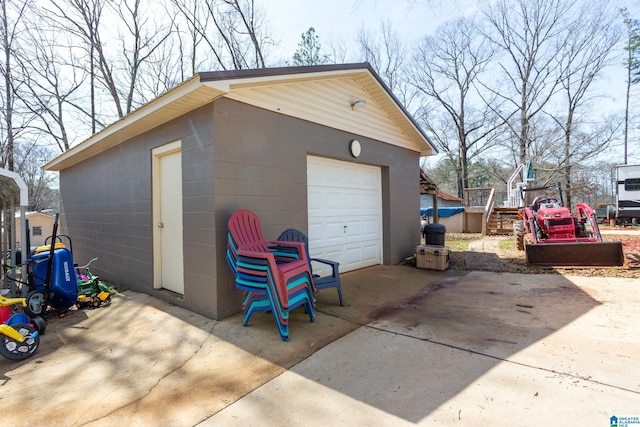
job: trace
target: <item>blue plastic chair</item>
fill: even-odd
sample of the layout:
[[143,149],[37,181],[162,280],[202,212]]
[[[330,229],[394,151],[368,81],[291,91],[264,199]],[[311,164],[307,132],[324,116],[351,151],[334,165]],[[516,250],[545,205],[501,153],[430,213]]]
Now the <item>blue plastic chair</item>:
[[[308,245],[308,237],[300,231],[296,229],[291,228],[286,230],[278,237],[277,241],[282,241],[299,242],[304,243],[307,258],[309,261],[309,266],[312,272],[314,286],[318,290],[330,288],[336,288],[339,296],[340,306],[344,305],[343,303],[339,270],[339,262],[317,258],[311,258]],[[313,269],[312,262],[316,262],[330,266],[333,273],[329,276],[325,277],[320,277],[317,275],[313,275]]]

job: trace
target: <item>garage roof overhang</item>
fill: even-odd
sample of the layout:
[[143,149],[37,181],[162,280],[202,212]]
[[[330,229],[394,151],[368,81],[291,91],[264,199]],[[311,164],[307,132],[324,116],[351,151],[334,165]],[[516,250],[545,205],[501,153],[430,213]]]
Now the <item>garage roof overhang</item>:
[[[412,117],[381,80],[368,63],[298,67],[289,67],[210,72],[200,73],[107,127],[81,143],[44,165],[45,169],[55,171],[63,170],[191,111],[210,103],[221,97],[226,97],[273,111],[378,140],[415,151],[426,156],[436,154],[437,150]],[[356,101],[364,101],[365,108],[355,108]]]

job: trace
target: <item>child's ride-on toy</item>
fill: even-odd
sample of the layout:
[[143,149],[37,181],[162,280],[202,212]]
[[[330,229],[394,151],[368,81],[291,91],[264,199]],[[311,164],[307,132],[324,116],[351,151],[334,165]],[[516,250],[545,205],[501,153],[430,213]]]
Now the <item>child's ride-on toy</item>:
[[36,328],[40,329],[40,333],[44,332],[45,324],[43,319],[39,317],[30,320],[26,314],[22,313],[11,314],[11,306],[15,304],[20,304],[26,308],[26,302],[25,298],[6,298],[0,294],[0,354],[10,360],[23,360],[33,355],[39,346],[40,339],[39,332]]
[[76,267],[76,273],[78,285],[78,299],[75,305],[79,308],[86,306],[97,308],[103,303],[109,303],[111,299],[108,286],[103,282],[99,280],[98,276],[91,273],[89,267],[91,263],[98,260],[98,258],[94,258],[85,265]]

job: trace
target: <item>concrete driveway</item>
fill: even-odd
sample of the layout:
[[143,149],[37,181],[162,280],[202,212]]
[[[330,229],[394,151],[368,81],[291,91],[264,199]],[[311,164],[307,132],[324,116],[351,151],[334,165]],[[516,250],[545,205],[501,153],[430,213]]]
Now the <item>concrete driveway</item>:
[[496,273],[421,270],[407,266],[379,266],[342,275],[346,307],[339,307],[335,290],[319,292],[317,321],[312,324],[300,309],[292,314],[289,342],[282,342],[269,314],[255,314],[249,327],[242,327],[239,315],[217,322],[131,290],[115,297],[110,307],[75,311],[62,318],[51,317],[37,355],[21,363],[0,359],[0,402],[4,409],[2,426],[75,425],[267,426],[400,425],[553,425],[608,426],[610,417],[640,416],[640,296],[633,280]]

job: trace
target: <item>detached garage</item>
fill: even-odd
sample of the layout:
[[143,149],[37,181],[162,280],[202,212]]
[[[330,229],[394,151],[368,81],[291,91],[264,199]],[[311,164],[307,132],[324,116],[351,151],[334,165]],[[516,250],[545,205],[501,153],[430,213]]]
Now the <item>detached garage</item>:
[[418,176],[420,155],[434,155],[435,148],[367,63],[201,73],[127,116],[45,165],[46,170],[60,171],[61,229],[73,239],[74,258],[80,263],[99,257],[99,275],[109,281],[162,298],[217,320],[240,311],[242,299],[225,260],[228,218],[239,208],[251,209],[260,217],[266,239],[275,239],[284,229],[294,227],[308,234],[312,255],[340,261],[341,273],[374,265],[399,263],[412,252],[419,241],[418,217],[420,194]]

